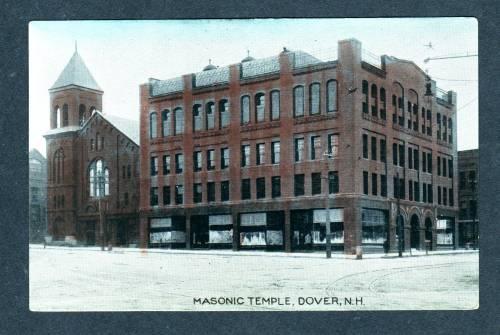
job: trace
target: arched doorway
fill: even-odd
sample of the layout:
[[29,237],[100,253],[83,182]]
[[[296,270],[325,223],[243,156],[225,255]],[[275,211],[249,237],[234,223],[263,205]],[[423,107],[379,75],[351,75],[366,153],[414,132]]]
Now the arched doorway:
[[52,231],[52,238],[55,240],[59,240],[63,239],[64,235],[63,236],[64,230],[64,221],[61,217],[57,217],[54,222],[53,224]]
[[411,248],[418,249],[420,248],[420,237],[419,220],[418,216],[414,213],[411,218],[410,224],[411,226],[410,236],[410,240]]
[[432,241],[433,237],[432,226],[432,222],[431,218],[427,217],[425,220],[425,240],[428,241],[429,245],[429,250],[432,250]]

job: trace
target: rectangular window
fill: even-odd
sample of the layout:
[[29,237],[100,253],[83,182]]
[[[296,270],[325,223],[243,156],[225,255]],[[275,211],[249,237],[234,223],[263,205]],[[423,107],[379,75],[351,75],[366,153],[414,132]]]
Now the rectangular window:
[[365,134],[363,134],[362,137],[362,150],[363,150],[362,154],[364,159],[368,159],[368,136]]
[[303,161],[304,145],[304,138],[296,138],[295,141],[295,162],[298,162]]
[[193,184],[193,202],[196,203],[201,203],[202,201],[202,184],[200,183],[197,183]]
[[193,108],[193,117],[194,131],[198,131],[202,130],[202,120],[203,122],[201,107],[202,109],[201,105],[195,105]]
[[250,164],[250,145],[242,145],[241,150],[241,166],[244,167],[249,166]]
[[368,190],[368,173],[367,171],[363,171],[363,193],[367,195],[368,195],[369,191]]
[[280,176],[273,176],[271,180],[272,184],[272,198],[276,198],[281,196],[281,187]]
[[442,191],[443,195],[442,193],[443,205],[445,205],[446,207],[447,203],[447,189],[448,188],[444,187],[443,186]]
[[378,177],[376,173],[372,173],[372,195],[378,195],[378,184],[377,186],[378,181]]
[[396,143],[394,143],[393,146],[393,163],[396,167],[398,164],[398,147]]
[[299,117],[304,116],[304,87],[302,86],[296,86],[293,91],[294,109],[294,117]]
[[170,205],[171,203],[171,190],[170,186],[163,186],[163,205]]
[[387,176],[385,175],[380,175],[381,183],[381,196],[386,197],[387,197]]
[[229,148],[222,148],[221,151],[221,169],[224,169],[229,167]]
[[150,192],[150,206],[158,206],[158,187],[151,187]]
[[193,153],[193,163],[194,171],[201,171],[202,169],[202,155],[201,151],[198,151]]
[[377,159],[377,138],[372,136],[371,139],[371,159],[376,161]]
[[459,189],[462,190],[466,188],[466,173],[462,171],[462,172],[459,173]]
[[126,168],[124,164],[122,167],[122,178],[125,179],[126,175]]
[[330,194],[335,194],[339,193],[339,178],[338,171],[329,171],[328,175],[329,193]]
[[241,198],[242,200],[246,200],[251,198],[251,192],[250,179],[242,179],[241,182]]
[[272,154],[271,152],[272,158],[272,164],[279,164],[280,162],[280,142],[278,141],[274,141],[276,142],[272,142],[272,146],[271,148]]
[[413,201],[413,181],[409,180],[408,182],[409,190],[409,200],[412,201]]
[[441,158],[439,157],[437,157],[437,173],[439,177],[441,174]]
[[399,197],[398,192],[399,191],[398,186],[399,188],[398,179],[395,177],[393,177],[393,195],[396,199],[397,198]]
[[431,184],[429,184],[427,185],[428,189],[427,195],[428,197],[428,201],[429,203],[433,203],[433,188]]
[[164,155],[163,158],[163,175],[167,175],[170,174],[171,170],[171,164],[170,155]]
[[419,170],[419,153],[418,149],[414,149],[414,156],[413,154],[414,162],[414,168],[415,170]]
[[449,190],[449,204],[450,206],[454,206],[454,195],[453,190],[451,187]]
[[380,161],[382,162],[386,162],[387,158],[386,157],[386,140],[384,139],[380,139]]
[[339,136],[336,134],[329,134],[328,137],[328,153],[330,156],[330,158],[333,158],[338,156]]
[[152,176],[156,176],[158,173],[158,158],[156,157],[151,157],[150,161],[151,175]]
[[401,199],[405,199],[406,197],[405,183],[405,179],[401,177],[399,185],[399,190],[400,194],[399,194]]
[[183,154],[177,154],[175,155],[176,173],[182,173],[184,168],[184,159]]
[[256,178],[256,193],[257,199],[260,199],[265,198],[265,178],[263,177],[258,177],[260,178]]
[[422,171],[425,172],[427,171],[427,154],[424,152],[422,152]]
[[414,192],[414,200],[419,202],[420,200],[420,189],[418,181],[415,181],[414,184],[414,188],[413,186]]
[[271,94],[271,120],[279,120],[280,116],[280,92],[278,91],[272,91]]
[[294,195],[296,196],[300,196],[304,195],[304,174],[296,174],[294,177]]
[[124,194],[124,205],[127,206],[128,206],[129,202],[129,194],[130,193],[126,192]]
[[127,178],[128,180],[131,176],[131,165],[127,165]]
[[443,156],[442,159],[442,176],[446,177],[447,173],[446,162],[446,160]]
[[258,143],[256,146],[256,164],[259,165],[265,164],[265,143]]
[[212,149],[207,151],[207,170],[214,170],[215,168],[215,151]]
[[426,183],[422,183],[422,199],[424,203],[427,203],[427,185]]
[[226,201],[229,201],[230,198],[229,193],[229,181],[222,181],[221,184],[221,200],[222,202]]
[[404,144],[400,144],[399,147],[399,166],[404,167],[405,165],[405,155]]
[[432,153],[427,153],[427,172],[432,174]]
[[311,176],[311,193],[312,195],[321,194],[321,173],[312,173]]
[[215,200],[215,183],[213,182],[207,182],[207,201],[210,202],[214,202]]
[[438,199],[438,203],[440,206],[441,202],[441,187],[439,186],[437,187]]
[[311,136],[310,141],[311,141],[310,145],[311,143],[310,149],[311,147],[310,154],[310,158],[311,160],[320,159],[322,158],[321,147],[321,137],[319,136]]
[[449,178],[452,178],[453,176],[453,161],[454,160],[450,159],[448,161],[448,174]]
[[409,147],[408,148],[408,167],[409,169],[413,169],[413,161],[412,157],[413,149]]
[[332,80],[327,83],[327,112],[333,112],[337,110],[337,82],[334,80]]
[[183,204],[184,190],[184,186],[182,185],[176,185],[175,188],[175,203],[178,204]]

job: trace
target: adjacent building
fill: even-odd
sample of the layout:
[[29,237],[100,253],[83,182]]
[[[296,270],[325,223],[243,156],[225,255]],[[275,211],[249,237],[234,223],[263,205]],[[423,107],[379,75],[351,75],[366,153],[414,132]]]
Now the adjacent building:
[[479,149],[458,151],[459,190],[458,194],[459,208],[459,245],[463,247],[468,246],[477,247],[479,240],[478,202],[479,158]]
[[47,187],[47,162],[44,156],[37,150],[34,149],[29,152],[29,239],[30,243],[42,243],[47,233],[47,197],[46,193]]
[[403,248],[452,248],[458,245],[456,93],[436,88],[436,83],[412,62],[389,56],[375,57],[363,49],[359,41],[352,39],[338,42],[338,48],[320,59],[302,51],[284,49],[279,55],[262,59],[247,57],[238,63],[222,67],[210,64],[199,72],[165,80],[151,79],[140,87],[141,106],[140,111],[140,238],[142,246],[157,247],[257,249],[292,251],[324,248],[328,224],[334,248],[350,254],[360,250],[397,249],[398,233],[396,215],[400,213]]
[[47,191],[48,234],[55,240],[68,240],[83,244],[111,243],[115,245],[138,244],[139,167],[139,126],[137,122],[102,113],[102,102],[103,92],[84,63],[76,49],[74,54],[50,90],[50,129],[45,135],[47,146],[48,174]]

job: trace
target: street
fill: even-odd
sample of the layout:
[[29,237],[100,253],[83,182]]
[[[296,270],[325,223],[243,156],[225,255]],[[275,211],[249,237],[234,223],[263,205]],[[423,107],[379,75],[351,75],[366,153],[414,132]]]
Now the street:
[[293,254],[257,252],[235,253],[228,251],[183,252],[176,250],[147,250],[115,248],[112,252],[101,251],[97,248],[79,248],[43,247],[39,245],[31,245],[29,254],[30,306],[31,311],[197,311],[232,310],[241,311],[300,310],[399,310],[474,309],[479,306],[479,265],[477,252],[411,257],[349,259],[340,254],[327,260],[323,254]]

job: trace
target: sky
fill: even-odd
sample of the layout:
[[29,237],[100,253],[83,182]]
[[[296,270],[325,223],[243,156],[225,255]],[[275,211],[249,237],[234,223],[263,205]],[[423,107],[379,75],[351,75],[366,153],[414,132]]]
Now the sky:
[[[165,20],[159,21],[143,20],[131,21],[32,21],[29,26],[29,149],[36,148],[45,156],[45,140],[42,135],[49,130],[49,116],[50,110],[48,89],[53,85],[73,54],[77,43],[78,51],[99,85],[104,90],[103,113],[139,120],[139,85],[148,81],[148,78],[166,79],[200,71],[209,63],[221,66],[237,63],[249,53],[254,59],[276,55],[285,47],[292,50],[300,49],[316,56],[336,53],[337,41],[354,37],[360,41],[363,48],[376,55],[385,54],[413,61],[432,77],[441,89],[457,91],[457,124],[458,150],[478,148],[478,57],[454,58],[424,62],[425,58],[434,57],[478,54],[478,27],[475,18],[377,18],[372,19],[256,19],[234,20]],[[432,48],[427,47],[430,41]]]

